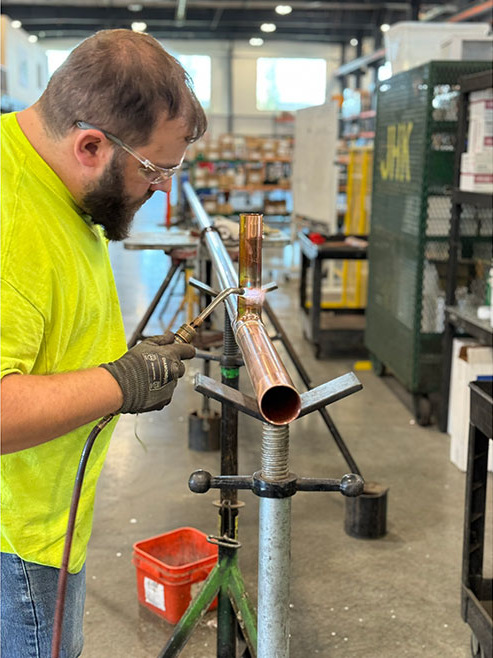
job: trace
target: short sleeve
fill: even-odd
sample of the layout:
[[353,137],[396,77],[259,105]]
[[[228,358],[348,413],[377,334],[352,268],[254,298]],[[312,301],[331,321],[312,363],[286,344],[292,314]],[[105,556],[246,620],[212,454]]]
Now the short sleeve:
[[44,331],[44,320],[41,314],[30,301],[9,283],[2,279],[1,284],[1,376],[13,373],[30,374],[42,351]]

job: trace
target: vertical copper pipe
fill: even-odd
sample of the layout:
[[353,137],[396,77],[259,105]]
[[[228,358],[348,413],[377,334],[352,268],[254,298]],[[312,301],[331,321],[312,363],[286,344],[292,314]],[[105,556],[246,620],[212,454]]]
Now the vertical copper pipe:
[[261,304],[260,300],[261,290],[262,256],[263,214],[251,213],[253,214],[240,214],[239,249],[239,287],[245,288],[245,295],[238,298],[238,319],[251,314],[261,317]]

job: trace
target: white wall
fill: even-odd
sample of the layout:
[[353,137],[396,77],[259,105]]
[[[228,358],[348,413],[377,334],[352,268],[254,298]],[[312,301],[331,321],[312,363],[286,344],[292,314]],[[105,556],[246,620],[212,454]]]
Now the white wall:
[[7,82],[7,97],[12,100],[5,99],[5,107],[9,109],[9,102],[13,102],[16,108],[26,107],[36,101],[44,89],[48,80],[48,71],[47,60],[44,49],[37,43],[29,43],[28,35],[24,30],[12,28],[10,19],[6,16],[1,16],[2,51],[2,67],[6,70]]
[[[211,104],[207,113],[209,122],[209,132],[215,136],[228,131],[229,102],[228,83],[229,60],[231,55],[232,87],[232,131],[239,134],[256,135],[281,135],[293,130],[292,124],[281,124],[275,122],[276,113],[256,110],[256,58],[261,57],[289,57],[324,58],[327,63],[327,92],[329,96],[332,90],[330,82],[333,71],[340,65],[340,45],[281,42],[264,43],[262,47],[251,47],[247,41],[232,41],[164,40],[162,45],[173,53],[207,55],[211,57]],[[79,41],[64,39],[43,40],[43,47],[47,49],[68,49],[76,46]]]

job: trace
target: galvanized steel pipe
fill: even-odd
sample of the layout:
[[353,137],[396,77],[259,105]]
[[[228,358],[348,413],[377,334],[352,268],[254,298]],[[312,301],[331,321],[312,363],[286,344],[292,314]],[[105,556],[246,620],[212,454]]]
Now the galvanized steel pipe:
[[[258,565],[258,635],[257,658],[289,658],[289,600],[291,545],[291,497],[277,499],[260,497],[259,502],[259,542]],[[281,481],[289,475],[289,429],[287,425],[282,427],[263,424],[262,433],[261,473],[263,479],[272,482]]]

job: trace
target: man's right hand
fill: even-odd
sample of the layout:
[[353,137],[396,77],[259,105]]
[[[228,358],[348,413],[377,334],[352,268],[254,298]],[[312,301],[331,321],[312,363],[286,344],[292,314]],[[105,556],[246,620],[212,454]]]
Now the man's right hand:
[[117,413],[138,413],[161,409],[170,402],[178,379],[185,373],[185,367],[181,360],[194,358],[195,354],[195,348],[189,344],[174,343],[174,334],[168,330],[164,335],[154,336],[146,339],[132,348],[119,359],[107,364],[101,364],[116,380],[123,392],[123,403]]

